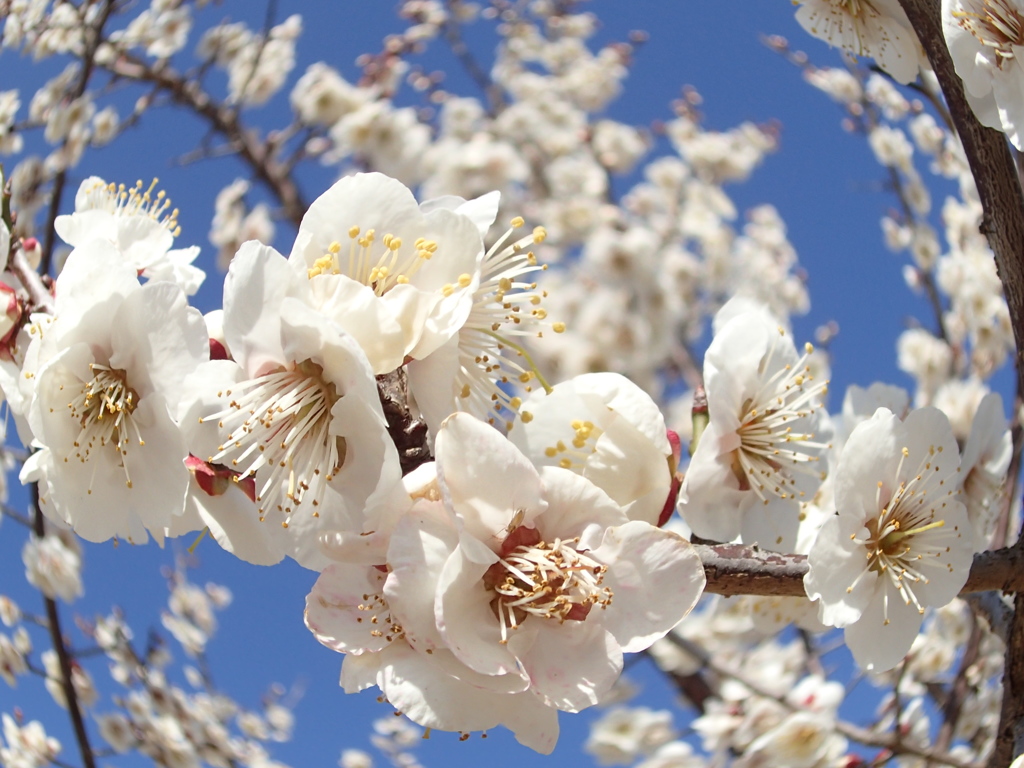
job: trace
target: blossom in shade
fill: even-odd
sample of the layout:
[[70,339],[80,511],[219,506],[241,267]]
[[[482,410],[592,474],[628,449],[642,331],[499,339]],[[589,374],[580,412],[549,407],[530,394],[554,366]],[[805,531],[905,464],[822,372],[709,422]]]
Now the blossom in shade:
[[971,424],[970,433],[962,453],[960,479],[962,492],[960,497],[965,506],[975,534],[974,551],[982,551],[988,547],[1004,496],[1004,482],[1012,457],[1013,449],[1011,435],[1003,410],[1002,399],[996,392],[985,395],[978,407]]
[[859,664],[870,670],[881,671],[894,667],[908,651],[921,626],[926,606],[940,607],[954,599],[966,580],[972,560],[974,535],[964,506],[958,498],[959,453],[949,423],[943,412],[931,407],[914,410],[902,421],[885,408],[878,409],[873,417],[858,425],[848,439],[834,475],[836,513],[823,526],[808,556],[809,569],[803,581],[809,598],[819,601],[819,616],[826,625],[845,628],[845,640]]
[[1024,5],[1018,0],[943,0],[941,9],[943,34],[957,73],[963,82],[966,97],[977,118],[983,125],[1003,131],[1018,150],[1024,149],[1024,136],[1020,133],[1024,125],[1024,72],[1020,59],[1024,46]]
[[756,309],[737,313],[720,326],[705,355],[704,375],[709,418],[685,475],[679,497],[679,511],[696,535],[718,541],[730,541],[737,538],[773,549],[793,551],[798,520],[798,502],[811,499],[825,477],[831,426],[821,402],[829,382],[816,379],[808,362],[813,349],[809,343],[800,357],[786,331],[764,311]]
[[796,20],[809,34],[855,55],[873,58],[878,66],[898,81],[905,84],[915,80],[922,65],[927,66],[927,61],[908,18],[897,0],[797,0]]

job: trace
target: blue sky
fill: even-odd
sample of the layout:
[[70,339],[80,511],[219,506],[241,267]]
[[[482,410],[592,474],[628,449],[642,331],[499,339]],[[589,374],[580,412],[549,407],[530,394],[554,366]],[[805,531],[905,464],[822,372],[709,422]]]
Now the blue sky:
[[[799,71],[759,42],[760,34],[783,34],[821,65],[836,64],[839,55],[804,34],[793,20],[793,6],[784,0],[633,0],[594,0],[586,5],[604,21],[597,41],[624,40],[631,29],[645,29],[651,36],[638,52],[623,96],[609,108],[609,117],[641,125],[672,117],[669,105],[686,83],[702,92],[707,126],[725,130],[745,120],[781,122],[781,146],[746,184],[727,188],[741,210],[767,201],[778,207],[809,277],[812,312],[794,323],[797,338],[809,339],[818,325],[836,319],[842,331],[832,346],[834,408],[848,384],[883,380],[910,386],[910,381],[895,369],[895,339],[911,315],[931,326],[927,305],[902,286],[902,260],[883,247],[878,220],[895,202],[883,187],[884,174],[861,137],[840,129],[841,108],[804,82]],[[208,654],[216,682],[243,704],[254,706],[270,681],[303,688],[294,742],[276,747],[272,754],[296,768],[334,765],[341,747],[367,747],[368,722],[391,711],[375,701],[376,692],[346,697],[336,685],[341,657],[319,646],[301,624],[302,604],[315,575],[289,563],[268,569],[237,562],[208,541],[200,545],[193,580],[229,585],[236,597]],[[212,271],[197,304],[206,311],[219,300],[221,277],[212,268],[213,248],[205,241],[216,193],[244,170],[230,157],[176,168],[168,162],[197,145],[204,128],[187,116],[164,109],[145,118],[141,127],[112,147],[91,153],[75,171],[71,189],[90,173],[128,183],[157,176],[181,213],[180,245],[202,244],[204,265]],[[86,545],[86,597],[63,615],[69,628],[73,612],[87,617],[120,604],[139,637],[159,623],[159,611],[167,595],[160,569],[172,564],[176,545],[166,548]],[[381,37],[399,27],[391,3],[348,0],[320,3],[279,0],[278,21],[293,12],[305,15],[294,82],[309,63],[323,59],[355,79],[354,59],[360,52],[377,50]],[[517,746],[506,732],[459,743],[451,734],[435,733],[419,752],[425,765],[540,765],[545,759]],[[77,763],[66,722],[35,679],[24,679],[15,693],[0,687],[0,712],[21,705],[28,719],[41,719],[65,744],[67,762]],[[0,592],[10,594],[28,610],[37,608],[38,599],[23,583],[20,555],[22,532],[8,520],[0,528]],[[37,64],[6,51],[0,69],[0,90],[19,87],[25,104],[42,79],[60,71],[64,62]],[[577,751],[586,734],[587,716],[563,716],[560,755],[578,765],[590,762]],[[260,24],[264,4],[227,1],[204,12],[206,24],[229,16]],[[258,124],[278,126],[285,122],[286,96],[251,114]],[[305,197],[311,200],[333,180],[329,170],[313,169],[303,177]],[[656,675],[641,672],[639,678],[661,707],[670,705],[670,693]],[[434,53],[426,58],[428,68],[454,69],[452,57]],[[494,37],[483,33],[469,42],[485,58]],[[475,95],[466,78],[451,76],[448,88]],[[293,233],[281,226],[277,246],[287,253]],[[98,681],[103,679],[103,662],[90,667]],[[117,758],[110,765],[145,764]]]

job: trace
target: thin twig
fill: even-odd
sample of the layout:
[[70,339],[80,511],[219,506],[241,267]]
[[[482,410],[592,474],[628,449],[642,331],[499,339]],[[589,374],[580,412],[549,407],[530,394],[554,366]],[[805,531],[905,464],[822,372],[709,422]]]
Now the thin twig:
[[277,199],[284,217],[298,228],[307,207],[295,182],[291,177],[286,166],[275,157],[275,153],[256,134],[245,127],[234,110],[221,105],[200,86],[166,65],[155,70],[142,60],[123,52],[116,59],[105,65],[114,76],[152,84],[167,94],[173,103],[186,108],[207,121],[211,128],[226,138],[229,144],[237,146],[239,156],[251,169],[255,178],[262,182]]
[[[977,768],[976,764],[953,756],[936,749],[909,744],[892,735],[878,733],[838,719],[834,723],[835,731],[852,740],[868,746],[883,748],[898,754],[911,755],[958,768]],[[681,649],[700,661],[703,666],[719,675],[734,679],[756,694],[774,701],[791,711],[803,711],[783,696],[774,693],[730,665],[720,661],[698,644],[681,637],[674,633],[670,633],[665,637]]]
[[[96,53],[102,40],[102,31],[113,9],[113,0],[105,0],[93,27],[86,27],[86,41],[81,59],[82,69],[75,87],[68,96],[72,102],[85,94],[88,84],[96,65]],[[67,168],[63,167],[55,175],[50,195],[50,202],[40,264],[41,273],[48,273],[52,260],[56,235],[54,223],[59,213],[67,180]],[[66,147],[67,140],[63,142]]]
[[[52,646],[57,655],[62,679],[60,681],[82,759],[83,768],[96,768],[95,758],[91,747],[74,683],[70,654],[64,640],[61,629],[59,613],[56,603],[52,598],[44,597],[44,600]],[[34,511],[34,532],[41,540],[46,534],[44,517],[41,510],[38,485],[33,482],[30,487],[32,507]]]

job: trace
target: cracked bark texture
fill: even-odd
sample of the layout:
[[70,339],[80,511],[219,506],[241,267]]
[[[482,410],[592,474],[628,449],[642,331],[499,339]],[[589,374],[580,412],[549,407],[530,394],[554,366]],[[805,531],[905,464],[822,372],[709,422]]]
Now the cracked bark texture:
[[[997,268],[1009,309],[1016,346],[1015,367],[1019,381],[1024,381],[1024,265],[1024,201],[1016,168],[1005,136],[1000,132],[984,127],[977,121],[966,100],[961,80],[957,76],[942,33],[940,0],[899,0],[922,43],[942,90],[951,116],[964,148],[983,208],[982,233],[986,235],[994,254]],[[990,766],[1006,766],[1016,756],[1024,753],[1024,596],[1018,591],[1006,649],[1001,718]],[[1019,544],[1013,548],[1020,555]]]

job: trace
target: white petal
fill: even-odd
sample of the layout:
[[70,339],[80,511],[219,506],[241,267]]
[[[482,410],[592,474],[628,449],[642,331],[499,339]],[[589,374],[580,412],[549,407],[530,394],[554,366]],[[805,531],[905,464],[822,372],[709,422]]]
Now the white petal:
[[514,634],[509,641],[509,648],[519,658],[530,677],[531,689],[544,698],[549,705],[568,712],[577,712],[596,703],[602,694],[608,691],[620,675],[622,668],[622,652],[614,639],[598,622],[584,621],[567,621],[560,624],[555,620],[540,619],[536,624],[537,636],[527,649],[520,649],[520,637]]
[[543,754],[551,754],[558,737],[557,711],[543,705],[537,697],[529,692],[518,694],[500,694],[470,685],[446,674],[429,657],[418,654],[411,649],[397,647],[385,654],[380,676],[381,688],[390,703],[416,723],[435,729],[466,732],[489,729],[502,724],[514,732],[519,742]]
[[[881,672],[892,668],[898,664],[909,651],[920,628],[923,617],[912,605],[906,605],[901,598],[889,589],[879,589],[865,608],[860,620],[846,628],[844,638],[858,664],[868,671]],[[887,612],[888,622],[884,619]]]
[[391,570],[385,591],[394,611],[405,631],[406,640],[419,652],[434,651],[446,645],[435,623],[435,596],[443,567],[458,545],[459,538],[454,521],[440,503],[420,500],[414,509],[399,521],[392,535],[387,558]]
[[633,521],[608,530],[600,547],[593,551],[592,556],[609,567],[605,580],[614,593],[611,605],[599,613],[603,625],[614,636],[625,652],[637,652],[645,649],[664,635],[691,611],[703,591],[706,581],[701,559],[689,542],[675,534],[638,521]]
[[348,653],[376,652],[388,647],[390,641],[387,637],[389,626],[384,617],[388,615],[388,607],[383,597],[383,590],[386,574],[376,568],[332,563],[320,575],[306,599],[304,618],[307,627],[322,644],[333,650]]
[[521,675],[516,660],[501,642],[499,622],[490,606],[494,593],[485,588],[482,578],[489,565],[471,562],[460,548],[447,560],[438,583],[438,595],[435,604],[435,621],[447,645],[461,661],[475,671],[489,675]]
[[847,532],[841,525],[838,517],[832,516],[823,525],[808,556],[808,571],[804,578],[805,591],[810,599],[819,601],[819,618],[826,626],[847,627],[859,619],[877,587],[877,573],[867,571],[866,551],[863,545],[851,541]]
[[515,446],[493,428],[464,413],[456,413],[444,422],[437,436],[435,452],[439,483],[445,502],[463,521],[467,532],[485,542],[506,528],[519,511],[523,512],[519,523],[533,526],[533,519],[548,506],[541,497],[540,476],[532,465]]

